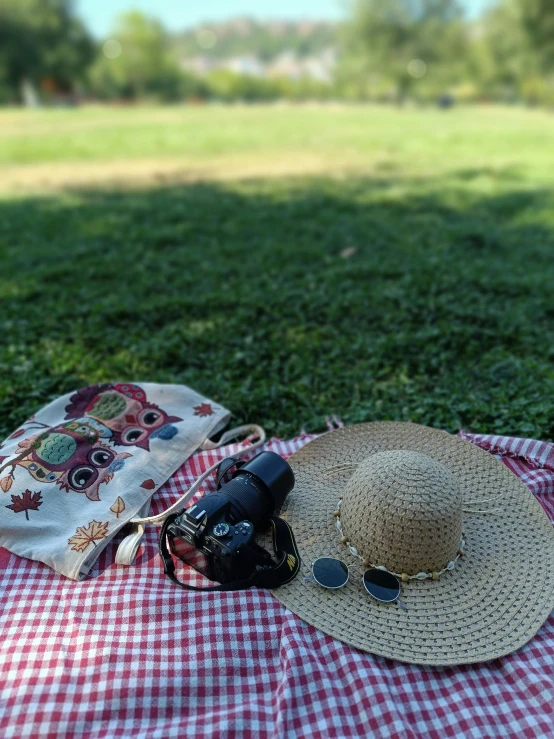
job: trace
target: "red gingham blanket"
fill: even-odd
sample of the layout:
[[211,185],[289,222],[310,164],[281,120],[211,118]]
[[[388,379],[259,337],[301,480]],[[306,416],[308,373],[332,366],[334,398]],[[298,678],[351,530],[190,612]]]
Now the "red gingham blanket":
[[[530,643],[513,655],[477,666],[431,669],[402,664],[355,650],[309,626],[282,606],[269,592],[255,589],[234,593],[196,593],[180,590],[164,577],[157,551],[157,531],[150,526],[136,564],[129,569],[113,564],[116,542],[103,554],[92,579],[77,584],[34,562],[1,551],[2,578],[0,731],[2,737],[144,737],[165,739],[171,737],[368,737],[550,737],[554,735],[554,620],[552,616]],[[462,437],[494,453],[528,486],[554,520],[554,445],[544,442],[461,433]],[[153,502],[153,512],[160,512],[185,491],[204,468],[237,450],[232,446],[196,454],[160,489]],[[291,441],[272,439],[265,447],[286,457],[314,438],[305,434]]]

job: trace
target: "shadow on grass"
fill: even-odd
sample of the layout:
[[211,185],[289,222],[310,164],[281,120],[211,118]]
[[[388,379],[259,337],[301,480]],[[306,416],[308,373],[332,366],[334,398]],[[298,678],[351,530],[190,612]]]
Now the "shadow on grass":
[[[554,438],[554,297],[554,227],[547,214],[554,201],[551,193],[527,190],[515,177],[471,169],[437,180],[306,178],[226,184],[192,184],[137,191],[75,191],[59,197],[0,201],[0,321],[3,339],[0,349],[0,435],[8,432],[51,397],[89,382],[116,378],[186,383],[233,409],[237,421],[263,422],[270,433],[292,435],[301,429],[324,430],[326,414],[336,413],[347,423],[381,419],[412,420],[454,431],[458,428]],[[486,176],[493,181],[493,192],[484,196],[474,184]]]

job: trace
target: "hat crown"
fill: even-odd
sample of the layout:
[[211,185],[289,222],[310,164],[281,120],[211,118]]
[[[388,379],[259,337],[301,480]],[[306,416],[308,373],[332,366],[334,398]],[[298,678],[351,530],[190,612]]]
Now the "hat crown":
[[362,556],[375,565],[386,567],[390,571],[412,575],[422,572],[439,571],[455,558],[459,548],[462,535],[462,491],[457,479],[443,464],[421,453],[402,450],[375,453],[368,457],[359,465],[346,486],[341,505],[341,523],[343,533]]

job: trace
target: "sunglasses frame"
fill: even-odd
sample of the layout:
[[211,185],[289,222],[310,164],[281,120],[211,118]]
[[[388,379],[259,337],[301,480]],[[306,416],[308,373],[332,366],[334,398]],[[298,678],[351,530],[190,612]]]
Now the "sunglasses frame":
[[[323,556],[318,558],[312,562],[312,576],[314,580],[319,586],[329,590],[334,589],[339,589],[345,586],[349,582],[350,571],[347,565],[336,557]],[[330,559],[338,562],[342,564],[346,567],[347,571],[347,576],[345,582],[340,585],[336,586],[328,586],[321,583],[315,576],[314,570],[315,564],[319,561],[324,559]]]
[[[399,580],[393,575],[387,571],[380,570],[379,568],[367,568],[364,572],[362,576],[362,581],[364,588],[369,595],[379,602],[384,603],[393,603],[399,600],[401,590],[401,585]],[[393,598],[385,600],[386,599],[379,598],[369,591],[365,581],[365,577],[366,573],[371,571],[385,572],[398,583],[398,590],[397,595]]]
[[[312,576],[314,581],[321,587],[328,590],[339,589],[343,588],[348,583],[350,574],[350,568],[341,560],[336,557],[322,556],[315,559],[312,563]],[[341,585],[333,586],[323,585],[316,577],[314,571],[315,564],[322,559],[328,559],[336,561],[344,565],[347,570],[347,578]],[[395,598],[386,600],[377,597],[368,589],[365,580],[365,575],[367,572],[375,570],[380,571],[379,568],[370,567],[365,570],[362,576],[362,583],[365,590],[372,598],[378,602],[387,604],[397,602],[401,593],[401,583],[396,577],[387,571],[383,570],[385,572],[395,579],[398,584],[398,592]]]

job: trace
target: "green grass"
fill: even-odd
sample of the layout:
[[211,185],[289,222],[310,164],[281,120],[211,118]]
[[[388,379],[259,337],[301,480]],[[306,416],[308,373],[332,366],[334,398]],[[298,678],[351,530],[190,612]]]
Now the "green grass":
[[[237,422],[263,422],[270,434],[291,435],[302,429],[324,430],[326,415],[337,414],[347,423],[382,419],[409,420],[439,427],[554,439],[554,118],[544,113],[502,109],[425,111],[366,108],[236,108],[103,109],[0,113],[0,161],[11,173],[30,172],[28,191],[10,191],[8,177],[0,203],[0,438],[52,397],[91,382],[118,379],[185,383],[230,407]],[[68,165],[82,172],[91,164],[138,161],[183,161],[197,173],[209,164],[224,171],[225,182],[209,176],[191,181],[120,186],[60,187],[39,193],[32,183],[33,167]],[[240,179],[242,159],[273,167],[276,160],[290,164],[295,175]],[[293,165],[308,155],[318,158],[318,174],[304,175]]]

